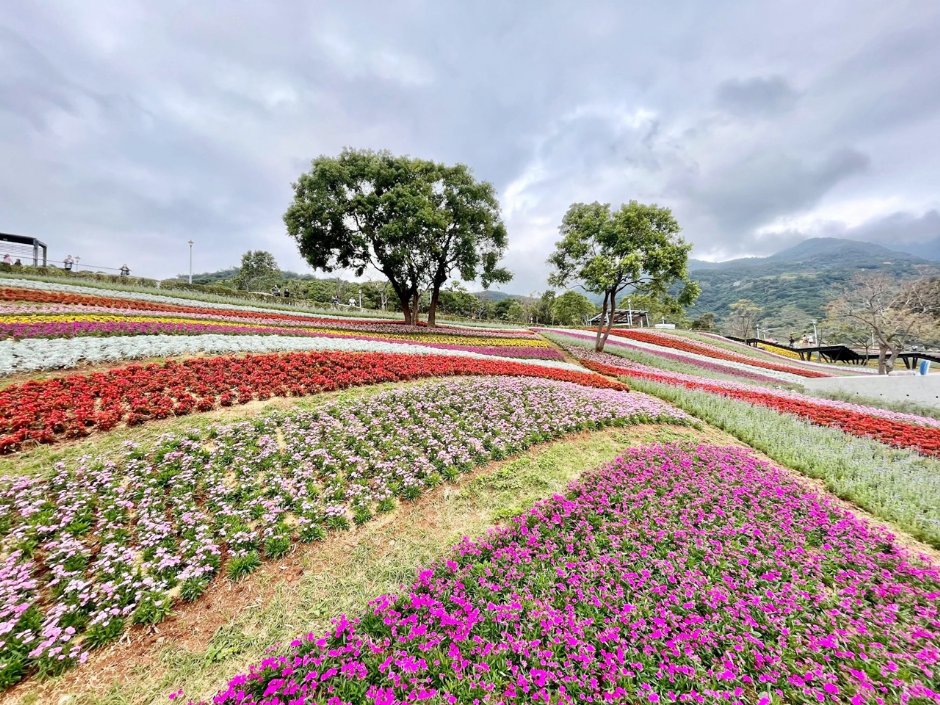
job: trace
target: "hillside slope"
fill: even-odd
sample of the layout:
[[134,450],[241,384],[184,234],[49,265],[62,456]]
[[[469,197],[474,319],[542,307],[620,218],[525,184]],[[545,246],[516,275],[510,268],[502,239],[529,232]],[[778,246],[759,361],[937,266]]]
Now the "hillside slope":
[[764,318],[774,321],[777,326],[802,328],[810,319],[822,317],[825,305],[855,273],[865,271],[877,272],[898,278],[940,274],[940,265],[916,256],[891,250],[876,244],[834,238],[812,238],[768,257],[738,259],[717,263],[690,260],[690,273],[701,284],[702,294],[690,314],[694,317],[711,311],[720,320],[728,315],[730,304],[745,297],[764,308]]

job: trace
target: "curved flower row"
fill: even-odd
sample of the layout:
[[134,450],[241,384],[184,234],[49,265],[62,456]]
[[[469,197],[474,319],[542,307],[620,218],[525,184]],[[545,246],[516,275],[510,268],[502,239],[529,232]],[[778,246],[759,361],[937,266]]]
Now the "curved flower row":
[[410,326],[398,321],[340,318],[325,318],[321,319],[293,317],[279,318],[259,314],[250,316],[234,315],[226,311],[201,310],[193,307],[155,306],[151,308],[107,306],[78,304],[0,304],[0,323],[7,324],[40,323],[56,320],[87,320],[100,315],[110,316],[106,321],[127,320],[129,316],[136,320],[166,319],[171,320],[188,319],[270,326],[289,326],[293,329],[300,328],[328,329],[358,333],[438,335],[507,340],[509,344],[526,344],[530,342],[537,344],[541,341],[528,330],[513,331],[463,327],[449,324],[442,324],[434,329],[429,329],[426,325]]
[[855,435],[868,437],[893,446],[913,449],[923,454],[940,457],[940,423],[935,419],[843,402],[815,398],[793,392],[760,390],[746,385],[708,380],[675,373],[665,373],[660,370],[616,359],[596,353],[572,350],[572,354],[579,358],[585,366],[603,374],[632,377],[704,391],[771,408],[803,418],[815,424],[834,427]]
[[375,599],[359,618],[338,617],[329,633],[305,635],[230,681],[211,701],[217,705],[277,705],[309,702],[388,705],[425,701],[440,703],[697,703],[731,705],[768,705],[779,703],[926,703],[940,700],[938,681],[940,568],[905,552],[888,532],[870,526],[826,498],[801,486],[784,470],[762,463],[741,448],[660,446],[634,449],[561,495],[542,502],[504,529],[477,541],[465,539],[448,559],[423,570],[407,590]]
[[243,357],[194,358],[144,366],[133,365],[88,375],[75,374],[0,388],[0,453],[16,452],[27,442],[49,443],[87,435],[96,430],[109,430],[121,423],[136,425],[149,421],[274,397],[301,396],[355,386],[436,376],[471,375],[510,375],[571,381],[593,387],[623,389],[622,385],[595,374],[502,360],[435,355],[415,355],[385,353],[294,353],[275,355],[251,355]]
[[[93,316],[64,316],[56,320],[21,322],[0,322],[0,339],[55,338],[120,335],[189,335],[212,334],[249,335],[285,335],[307,337],[346,337],[391,342],[410,342],[429,345],[453,345],[457,349],[473,350],[478,347],[504,348],[510,357],[516,348],[531,350],[537,348],[551,349],[547,342],[533,337],[529,339],[517,338],[510,339],[427,333],[409,334],[384,333],[376,334],[349,330],[250,325],[240,322],[210,322],[185,318],[165,317],[154,318],[109,316],[97,314]],[[557,358],[552,350],[546,357]]]
[[84,458],[69,466],[59,464],[48,478],[0,479],[0,644],[0,685],[6,685],[33,669],[48,673],[64,668],[89,650],[121,635],[128,624],[155,622],[167,614],[177,593],[185,600],[196,599],[220,570],[236,578],[256,567],[262,557],[278,557],[290,550],[294,541],[310,541],[393,508],[399,499],[413,499],[432,486],[484,462],[573,431],[631,422],[686,422],[689,417],[655,398],[549,380],[505,378],[431,382],[419,387],[382,392],[370,398],[324,404],[319,409],[211,428],[205,434],[165,435],[151,452],[127,444],[119,457]]
[[529,363],[565,369],[578,369],[575,365],[561,361],[554,348],[491,348],[468,345],[428,344],[421,345],[403,342],[384,342],[363,337],[335,336],[304,336],[202,334],[198,335],[153,335],[63,338],[36,338],[0,340],[0,375],[41,370],[71,369],[81,364],[116,363],[147,358],[180,356],[204,353],[253,353],[311,351],[405,352],[413,354],[444,354],[478,359],[496,356],[524,359],[530,349],[533,353]]
[[[730,361],[718,362],[713,358],[696,354],[686,353],[644,343],[611,337],[606,345],[611,347],[639,351],[699,368],[706,374],[710,372],[747,379],[767,384],[777,384],[781,382],[801,384],[804,378],[792,374],[767,370],[753,367],[747,364]],[[550,329],[553,334],[586,341],[594,339],[594,334],[583,331],[568,329]]]
[[779,364],[747,356],[729,352],[718,347],[690,341],[677,336],[653,333],[649,331],[614,329],[611,334],[615,336],[643,342],[650,344],[719,359],[810,378],[817,378],[830,376],[825,373],[789,365]]
[[[427,332],[427,326],[408,326],[394,319],[357,318],[334,316],[324,314],[284,313],[270,309],[203,302],[196,306],[183,303],[180,299],[164,296],[132,292],[120,292],[119,296],[111,292],[99,290],[93,294],[88,289],[66,285],[49,285],[43,282],[21,282],[22,286],[0,288],[0,301],[19,303],[28,302],[47,304],[63,304],[99,308],[148,310],[169,313],[204,314],[223,313],[228,317],[253,320],[260,319],[294,323],[346,327],[356,330],[373,328],[378,332],[386,331],[389,327],[406,332]],[[480,329],[449,325],[440,327],[449,334],[458,335],[510,338],[533,338],[532,334],[526,330]],[[10,280],[4,280],[4,284],[9,284]]]

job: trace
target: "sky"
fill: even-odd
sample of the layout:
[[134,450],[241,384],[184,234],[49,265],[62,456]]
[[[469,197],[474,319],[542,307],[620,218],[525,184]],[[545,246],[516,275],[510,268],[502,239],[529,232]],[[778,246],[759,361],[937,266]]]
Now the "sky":
[[394,2],[219,2],[55,1],[0,4],[0,231],[33,235],[48,243],[50,260],[77,255],[85,265],[116,268],[126,263],[139,276],[167,277],[187,272],[191,239],[194,272],[234,267],[246,249],[271,250],[284,270],[310,272],[282,224],[294,181],[317,155],[337,155],[344,147],[382,149],[447,163],[464,163],[498,190],[510,243],[504,262],[516,275],[502,290],[525,294],[546,289],[547,263],[562,216],[572,202],[653,202],[672,208],[697,258],[712,260],[770,254],[810,236],[851,237],[916,251],[940,250],[940,2],[883,0],[602,2],[398,0]]

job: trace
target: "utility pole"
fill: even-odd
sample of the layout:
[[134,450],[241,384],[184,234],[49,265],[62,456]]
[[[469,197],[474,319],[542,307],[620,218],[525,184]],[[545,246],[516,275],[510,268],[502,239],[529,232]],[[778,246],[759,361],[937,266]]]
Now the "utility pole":
[[814,331],[814,341],[817,348],[820,344],[820,342],[818,336],[817,325],[817,321],[812,319],[812,323]]
[[191,286],[192,282],[192,250],[194,242],[191,240],[188,241],[189,249],[189,273],[188,282]]
[[361,311],[362,307],[362,291],[361,284],[358,288],[358,292],[359,308]]
[[631,326],[633,325],[633,320],[632,299],[628,299],[628,325]]

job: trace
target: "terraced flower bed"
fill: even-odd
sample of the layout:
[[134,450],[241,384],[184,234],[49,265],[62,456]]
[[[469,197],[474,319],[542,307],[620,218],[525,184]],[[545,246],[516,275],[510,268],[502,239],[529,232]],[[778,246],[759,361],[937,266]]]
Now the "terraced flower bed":
[[560,496],[543,501],[504,529],[479,540],[465,540],[446,561],[425,568],[407,590],[377,598],[358,616],[338,618],[329,633],[303,635],[234,679],[211,700],[217,705],[277,704],[306,702],[357,703],[584,702],[770,704],[789,703],[930,703],[940,699],[938,679],[940,569],[900,547],[889,533],[873,527],[741,448],[663,446],[631,450]]
[[695,342],[675,336],[653,333],[648,331],[616,329],[611,332],[612,336],[639,341],[649,344],[678,350],[711,358],[745,364],[755,367],[782,372],[808,378],[819,378],[831,376],[826,373],[801,367],[776,363],[730,352],[715,346]]
[[89,650],[119,637],[129,625],[155,623],[170,613],[175,599],[195,600],[220,571],[235,579],[253,570],[264,557],[276,558],[290,551],[295,542],[319,540],[329,531],[360,523],[476,466],[574,431],[638,422],[687,423],[690,417],[653,397],[606,388],[593,388],[561,381],[504,377],[438,381],[346,402],[329,402],[316,410],[271,416],[256,421],[217,426],[204,434],[166,435],[152,451],[128,443],[119,456],[85,457],[68,466],[60,464],[46,477],[0,478],[0,688],[33,673],[57,673],[82,658]]
[[707,380],[677,373],[664,373],[659,370],[574,346],[569,349],[586,367],[606,375],[637,378],[704,391],[771,408],[806,419],[815,424],[834,427],[855,435],[871,438],[895,447],[910,448],[927,455],[940,457],[940,423],[936,419],[832,400],[820,399],[792,392],[763,390],[747,385]]
[[473,375],[509,375],[570,381],[598,388],[625,389],[622,385],[592,373],[509,361],[446,356],[369,353],[297,353],[278,355],[250,355],[242,357],[197,358],[146,365],[131,365],[106,372],[87,375],[77,374],[7,386],[0,391],[0,454],[20,450],[26,442],[51,443],[64,439],[82,437],[94,431],[110,429],[123,422],[133,426],[149,421],[276,397],[303,396],[347,387],[436,376]]

